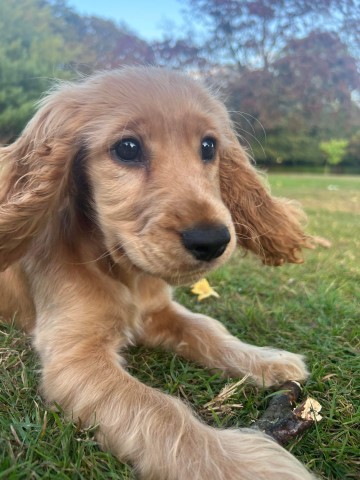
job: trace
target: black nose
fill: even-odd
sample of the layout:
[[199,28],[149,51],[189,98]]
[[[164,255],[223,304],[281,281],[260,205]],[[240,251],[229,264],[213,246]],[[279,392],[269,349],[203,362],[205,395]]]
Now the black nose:
[[197,260],[210,261],[222,255],[231,239],[230,233],[227,227],[223,225],[204,225],[185,230],[181,234],[182,242],[185,247]]

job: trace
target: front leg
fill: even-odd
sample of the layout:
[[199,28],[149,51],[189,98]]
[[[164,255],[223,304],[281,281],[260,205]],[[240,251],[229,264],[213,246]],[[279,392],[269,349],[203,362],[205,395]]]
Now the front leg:
[[174,350],[178,354],[205,366],[209,368],[214,368],[236,377],[249,373],[258,386],[269,386],[282,383],[287,380],[303,380],[307,378],[308,373],[302,356],[285,351],[266,347],[258,347],[246,344],[230,334],[221,323],[207,316],[193,313],[175,302],[171,302],[165,309],[145,319],[141,342],[149,346],[163,345],[165,348]]
[[96,436],[102,447],[111,450],[120,460],[131,463],[142,480],[229,480],[312,480],[312,476],[293,456],[269,438],[257,432],[215,429],[200,422],[182,402],[145,385],[129,375],[121,365],[121,358],[117,352],[123,341],[119,328],[105,328],[103,312],[99,312],[99,319],[94,318],[94,310],[80,311],[78,307],[53,315],[46,321],[42,321],[36,332],[35,344],[42,358],[43,372],[43,390],[48,401],[59,403],[70,418],[80,419],[83,427],[95,423],[98,427]]

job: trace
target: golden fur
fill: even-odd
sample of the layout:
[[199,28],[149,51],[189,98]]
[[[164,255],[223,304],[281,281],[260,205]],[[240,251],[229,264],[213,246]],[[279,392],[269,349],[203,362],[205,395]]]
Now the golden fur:
[[[2,317],[15,318],[18,324],[33,334],[34,344],[41,358],[43,391],[47,401],[59,403],[70,417],[81,420],[82,425],[99,424],[97,438],[102,447],[110,449],[118,458],[132,464],[141,478],[148,480],[229,480],[304,480],[313,478],[293,456],[266,436],[245,430],[214,429],[202,423],[178,400],[148,387],[129,375],[123,366],[121,350],[131,343],[161,345],[201,364],[238,376],[249,373],[257,384],[268,386],[290,379],[305,380],[307,371],[301,356],[284,351],[247,345],[234,337],[216,320],[190,312],[172,300],[169,285],[188,283],[228,260],[236,244],[259,255],[266,264],[280,265],[285,262],[300,262],[300,250],[310,243],[299,224],[299,211],[290,203],[271,196],[236,139],[226,109],[216,98],[197,82],[183,75],[154,68],[129,68],[117,71],[101,73],[79,83],[62,84],[42,100],[40,108],[16,142],[1,149],[0,238],[0,301]],[[185,249],[179,233],[194,226],[224,224],[232,237],[224,253],[211,261],[198,260]],[[115,160],[110,149],[120,138],[138,138],[146,153],[146,163],[134,167]],[[210,136],[216,139],[216,158],[206,164],[198,155],[202,139]]]

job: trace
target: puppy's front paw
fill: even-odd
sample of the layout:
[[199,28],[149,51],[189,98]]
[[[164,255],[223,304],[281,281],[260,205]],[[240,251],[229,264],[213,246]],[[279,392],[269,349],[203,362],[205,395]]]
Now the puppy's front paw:
[[264,347],[259,352],[260,359],[252,375],[258,385],[268,387],[283,383],[287,380],[305,381],[309,374],[302,355],[295,354],[290,352]]

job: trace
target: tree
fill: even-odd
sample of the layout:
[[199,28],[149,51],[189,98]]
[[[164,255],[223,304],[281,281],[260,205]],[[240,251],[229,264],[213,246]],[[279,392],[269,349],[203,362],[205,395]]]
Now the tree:
[[360,49],[360,0],[354,0],[283,0],[188,0],[189,10],[189,21],[193,22],[193,27],[200,25],[203,38],[203,46],[211,55],[216,55],[219,63],[229,63],[241,71],[246,67],[252,69],[268,69],[277,55],[284,47],[290,39],[304,37],[314,30],[337,32],[344,43],[348,43],[353,55],[357,57]]
[[[290,40],[280,53],[278,60],[273,63],[272,68],[281,85],[279,95],[289,104],[293,106],[292,110],[299,112],[307,122],[309,129],[319,128],[319,122],[324,122],[328,125],[335,119],[336,128],[339,129],[339,118],[344,110],[349,111],[353,105],[352,92],[360,89],[360,79],[356,61],[349,53],[347,47],[336,33],[314,31],[304,38]],[[347,120],[351,120],[351,115],[341,117],[342,132],[346,134]]]
[[320,143],[320,149],[326,157],[325,171],[328,171],[328,166],[337,166],[342,162],[346,155],[348,144],[348,140],[344,139],[333,139],[328,141],[324,141]]
[[321,165],[319,141],[340,135],[347,139],[357,130],[360,119],[360,110],[358,102],[360,87],[360,0],[352,0],[240,0],[188,0],[193,21],[200,25],[203,55],[210,57],[215,65],[212,70],[212,79],[226,92],[226,96],[240,135],[251,147],[257,160],[266,163],[291,163]]
[[[256,159],[262,163],[268,163],[321,165],[321,158],[319,148],[320,139],[325,139],[337,135],[349,137],[359,125],[360,113],[359,107],[353,99],[353,92],[360,87],[356,62],[337,35],[326,32],[311,32],[307,37],[290,40],[268,69],[245,69],[240,73],[221,69],[218,76],[226,90],[229,104],[239,132],[246,142],[250,143]],[[266,130],[266,139],[262,132]]]
[[[54,20],[54,30],[66,39],[67,44],[74,52],[72,63],[73,68],[90,73],[94,70],[116,68],[123,65],[154,63],[154,55],[151,46],[145,41],[136,36],[125,24],[118,24],[111,20],[95,16],[83,16],[78,14],[63,0],[56,0],[50,3]],[[76,55],[76,46],[81,46],[77,50]]]
[[7,141],[23,127],[33,112],[34,104],[42,92],[48,88],[54,75],[59,76],[66,76],[63,70],[63,66],[69,59],[64,40],[62,37],[53,33],[50,26],[52,21],[50,7],[41,0],[7,0],[1,4],[0,29],[0,141]]
[[170,68],[186,70],[187,69],[198,69],[203,71],[211,65],[207,58],[204,56],[204,52],[188,38],[176,38],[167,36],[161,41],[153,42],[151,46],[154,53],[154,63],[160,66]]
[[349,140],[347,151],[346,160],[350,165],[358,169],[359,171],[360,167],[360,130],[359,130],[351,136]]
[[81,16],[68,6],[64,0],[7,0],[1,4],[0,27],[0,143],[7,142],[19,133],[33,113],[34,105],[41,95],[53,82],[54,77],[58,79],[78,77],[78,72],[89,74],[96,69],[114,68],[126,64],[154,63],[154,54],[150,45],[136,36],[125,25],[118,25],[111,21],[92,16]]

